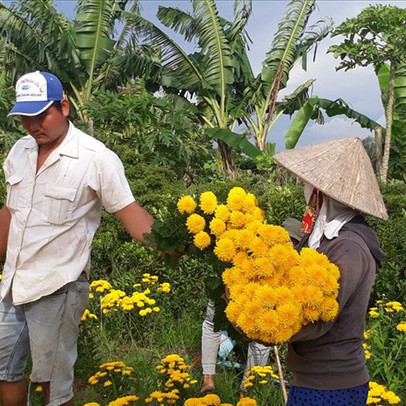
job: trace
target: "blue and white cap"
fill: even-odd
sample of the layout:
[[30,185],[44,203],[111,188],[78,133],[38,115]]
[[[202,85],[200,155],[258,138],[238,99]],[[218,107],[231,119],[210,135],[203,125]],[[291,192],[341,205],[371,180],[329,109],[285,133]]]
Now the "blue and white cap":
[[61,83],[57,77],[50,73],[37,71],[23,75],[17,82],[16,87],[16,102],[8,115],[36,116],[46,110],[55,101],[61,101],[63,98],[63,88]]

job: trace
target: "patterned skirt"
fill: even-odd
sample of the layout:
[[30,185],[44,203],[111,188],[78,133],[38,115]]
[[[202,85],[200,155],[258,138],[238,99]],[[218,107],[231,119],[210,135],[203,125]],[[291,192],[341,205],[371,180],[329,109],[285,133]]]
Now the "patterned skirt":
[[367,401],[369,387],[368,384],[360,386],[341,390],[321,390],[299,387],[291,386],[289,392],[288,400],[286,406],[365,406]]

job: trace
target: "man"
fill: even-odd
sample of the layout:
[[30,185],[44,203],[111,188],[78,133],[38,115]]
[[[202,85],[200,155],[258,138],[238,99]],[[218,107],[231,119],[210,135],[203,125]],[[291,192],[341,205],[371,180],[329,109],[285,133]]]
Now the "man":
[[28,135],[20,139],[12,148],[4,164],[7,187],[7,200],[0,214],[0,254],[6,257],[0,291],[0,400],[1,406],[21,406],[27,403],[27,389],[24,377],[27,356],[30,351],[33,363],[31,381],[43,385],[46,403],[52,406],[73,405],[73,367],[77,357],[78,324],[88,302],[88,282],[91,244],[95,232],[99,225],[102,207],[115,214],[133,238],[144,244],[143,234],[149,232],[153,221],[153,217],[136,203],[124,174],[124,168],[118,157],[100,142],[78,130],[68,119],[69,101],[64,97],[61,83],[53,74],[37,71],[21,76],[16,85],[16,102],[9,115],[18,115]]
[[311,323],[302,328],[291,340],[289,344],[286,364],[292,375],[292,384],[289,391],[288,406],[317,406],[326,405],[347,406],[351,405],[358,406],[366,405],[369,379],[362,345],[366,314],[371,290],[376,272],[384,256],[375,233],[365,222],[361,213],[365,213],[382,219],[387,219],[387,213],[369,158],[359,138],[344,138],[315,145],[282,152],[275,155],[276,161],[305,182],[305,194],[307,206],[302,229],[307,231],[299,246],[309,246],[324,254],[339,267],[341,276],[339,281],[340,287],[338,296],[339,312],[335,320],[329,323],[321,322]]

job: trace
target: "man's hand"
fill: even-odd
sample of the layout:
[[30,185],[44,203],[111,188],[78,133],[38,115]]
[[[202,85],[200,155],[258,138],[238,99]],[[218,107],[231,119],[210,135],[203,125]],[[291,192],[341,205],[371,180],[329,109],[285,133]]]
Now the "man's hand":
[[11,214],[9,210],[6,206],[3,206],[2,210],[0,212],[0,259],[4,258],[7,250],[7,246],[9,230],[11,219]]
[[115,215],[133,238],[137,239],[140,242],[145,245],[144,233],[145,234],[151,233],[151,228],[154,221],[154,218],[143,208],[135,202],[114,213]]

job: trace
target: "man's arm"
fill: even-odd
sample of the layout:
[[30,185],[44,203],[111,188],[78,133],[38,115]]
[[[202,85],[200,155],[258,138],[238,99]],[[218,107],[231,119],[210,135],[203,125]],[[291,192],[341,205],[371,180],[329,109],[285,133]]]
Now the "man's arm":
[[143,234],[150,233],[152,224],[153,224],[154,220],[153,218],[148,212],[135,202],[114,213],[132,237],[145,244]]
[[0,212],[0,259],[4,258],[6,254],[9,230],[11,219],[11,214],[9,210],[6,206],[3,206],[3,207]]

